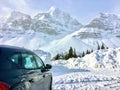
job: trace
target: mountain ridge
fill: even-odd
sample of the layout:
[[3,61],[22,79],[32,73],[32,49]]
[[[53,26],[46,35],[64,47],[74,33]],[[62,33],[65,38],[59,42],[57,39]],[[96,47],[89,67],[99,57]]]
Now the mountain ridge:
[[[25,47],[33,49],[40,49],[45,50],[45,51],[54,53],[54,55],[58,53],[62,53],[66,52],[69,48],[70,46],[78,50],[75,50],[79,53],[85,52],[87,50],[92,50],[90,49],[96,50],[99,45],[100,47],[103,43],[105,46],[105,47],[112,48],[120,47],[120,43],[119,39],[120,35],[120,17],[116,15],[112,14],[105,14],[101,13],[96,16],[93,20],[88,23],[87,25],[83,26],[74,19],[68,14],[62,11],[61,11],[57,8],[52,7],[46,12],[39,13],[32,18],[28,15],[19,12],[15,12],[12,14],[14,17],[15,18],[10,18],[9,17],[8,22],[10,22],[3,25],[3,22],[2,24],[4,27],[1,31],[2,34],[0,34],[0,43],[14,45],[21,45],[21,47]],[[14,21],[15,27],[11,27],[9,28]],[[29,21],[29,24],[25,22],[26,20]],[[25,45],[23,44],[27,42],[25,41],[28,41],[29,42]],[[23,29],[23,28],[27,28],[28,29]],[[26,24],[21,24],[24,23]],[[14,41],[17,40],[19,41]]]

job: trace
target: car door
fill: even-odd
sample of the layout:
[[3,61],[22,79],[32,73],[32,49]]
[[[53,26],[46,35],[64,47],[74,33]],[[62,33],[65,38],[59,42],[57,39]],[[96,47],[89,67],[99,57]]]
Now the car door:
[[52,86],[51,88],[52,84],[52,75],[49,69],[46,68],[48,67],[46,67],[41,59],[41,58],[36,55],[34,55],[34,57],[37,63],[39,69],[40,67],[42,74],[44,78],[44,83],[43,87],[44,85],[44,90],[51,90]]
[[[39,69],[38,65],[38,61],[37,63],[35,56],[33,54],[27,53],[21,53],[22,59],[22,67],[24,68],[23,73],[24,73],[23,78],[24,76],[24,81],[27,82],[28,87],[26,87],[30,90],[49,90],[46,88],[46,84],[45,75],[41,70],[41,69],[45,68],[45,67],[43,63],[39,63],[40,67]],[[28,82],[29,80],[29,84]]]

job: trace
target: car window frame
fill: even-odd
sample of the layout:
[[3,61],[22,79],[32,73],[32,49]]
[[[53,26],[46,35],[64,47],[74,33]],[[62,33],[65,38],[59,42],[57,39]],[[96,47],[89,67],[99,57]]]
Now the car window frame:
[[[13,52],[13,53],[8,56],[7,55],[7,60],[12,63],[12,67],[10,68],[14,68],[15,67],[17,69],[21,69],[21,52]],[[19,54],[18,60],[19,64],[17,64],[10,59],[13,55],[16,55],[14,54]]]
[[39,66],[35,57],[38,57],[42,63],[44,68],[42,69],[45,69],[45,63],[43,61],[38,55],[34,54],[32,55],[34,56],[38,69],[41,69]]
[[[41,68],[39,68],[39,66],[35,57],[38,57],[41,61],[43,64],[44,68],[43,69],[45,68],[45,64],[41,58],[37,55],[35,53],[27,52],[14,52],[8,56],[7,59],[8,61],[12,62],[12,69],[15,65],[15,68],[19,69],[32,70],[36,70],[40,69],[41,70]],[[22,54],[28,54],[32,55],[35,61],[36,67],[37,68],[27,68],[23,67]],[[19,64],[17,64],[11,60],[11,57],[16,54],[19,54],[19,59],[18,57]]]
[[[22,69],[29,70],[41,70],[38,66],[37,62],[35,58],[35,56],[39,57],[41,60],[44,66],[45,69],[45,65],[41,58],[37,55],[33,53],[29,52],[21,52],[21,61],[22,67],[21,65]],[[23,67],[22,54],[28,54],[32,55],[35,61],[37,68],[25,68]]]

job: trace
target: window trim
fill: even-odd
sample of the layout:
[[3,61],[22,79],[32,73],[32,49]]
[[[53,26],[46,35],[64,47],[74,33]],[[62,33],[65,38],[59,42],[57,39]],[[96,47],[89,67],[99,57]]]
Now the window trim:
[[35,59],[38,69],[40,69],[35,57],[38,57],[41,61],[43,64],[43,65],[45,69],[45,65],[41,58],[39,56],[35,54],[33,54],[33,56]]
[[[13,52],[13,53],[8,56],[7,55],[7,60],[12,63],[12,69],[14,65],[15,66],[16,66],[17,69],[21,69],[21,57],[21,53],[19,52]],[[16,54],[19,54],[18,59],[18,63],[20,63],[20,64],[17,64],[13,62],[10,58],[14,55]]]
[[[43,64],[43,65],[45,69],[45,65],[43,61],[39,56],[34,53],[28,52],[14,52],[8,56],[7,59],[8,61],[12,63],[12,69],[14,65],[15,65],[17,69],[21,69],[30,70],[42,70],[40,69],[35,57],[38,57],[41,61]],[[36,67],[38,68],[24,68],[23,65],[22,54],[27,54],[32,55],[35,61]],[[19,64],[14,63],[10,58],[14,55],[16,54],[19,54],[18,61]]]
[[[45,65],[40,57],[33,53],[27,52],[21,52],[21,65],[22,69],[29,70],[41,70],[38,65],[37,60],[36,62],[35,56],[39,57],[41,60],[45,68]],[[23,65],[22,54],[28,54],[32,55],[35,60],[35,65],[36,63],[37,68],[24,68]]]

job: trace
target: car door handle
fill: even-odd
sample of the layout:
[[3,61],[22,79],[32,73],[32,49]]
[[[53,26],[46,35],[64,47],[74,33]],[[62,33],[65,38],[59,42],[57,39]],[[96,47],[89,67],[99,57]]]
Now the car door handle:
[[29,82],[32,83],[34,82],[34,79],[30,79]]
[[42,76],[45,78],[45,75]]

